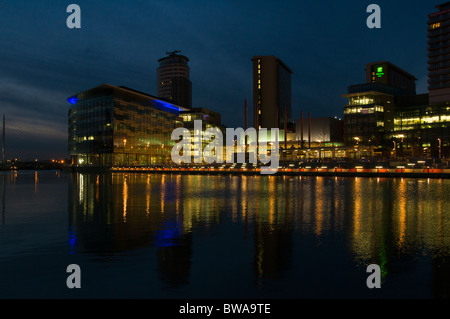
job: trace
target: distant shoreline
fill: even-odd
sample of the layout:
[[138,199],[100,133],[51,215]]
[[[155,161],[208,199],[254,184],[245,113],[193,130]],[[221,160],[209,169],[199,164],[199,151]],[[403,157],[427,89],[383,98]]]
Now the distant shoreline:
[[275,174],[269,175],[262,175],[259,169],[248,169],[242,168],[236,169],[226,168],[228,169],[212,168],[153,168],[117,167],[113,168],[91,167],[66,167],[62,168],[24,168],[15,170],[2,168],[0,170],[5,172],[24,171],[57,171],[79,173],[140,173],[169,174],[196,175],[235,175],[258,176],[304,176],[337,177],[354,177],[393,178],[450,179],[450,169],[433,169],[429,168],[419,169],[404,169],[400,168],[378,169],[353,169],[335,168],[331,169],[317,168],[300,168],[296,169],[288,168],[279,168]]

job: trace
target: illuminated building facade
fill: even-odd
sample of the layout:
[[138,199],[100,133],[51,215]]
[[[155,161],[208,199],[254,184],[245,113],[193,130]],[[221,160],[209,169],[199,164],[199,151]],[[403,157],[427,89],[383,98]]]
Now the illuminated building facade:
[[448,157],[450,154],[449,150],[450,132],[450,106],[444,105],[434,105],[427,103],[429,101],[423,101],[425,97],[428,98],[428,94],[424,94],[422,98],[415,104],[410,101],[405,105],[401,105],[397,110],[394,122],[394,133],[393,138],[394,152],[395,157],[420,157],[437,158]]
[[196,120],[200,120],[204,122],[205,128],[216,127],[221,127],[221,116],[219,113],[203,108],[192,108],[191,110],[185,111],[180,112],[180,117],[183,121],[184,127],[193,129],[193,122]]
[[192,108],[192,84],[190,80],[190,69],[188,65],[189,59],[182,55],[176,53],[180,51],[167,52],[169,56],[159,59],[158,61],[160,65],[157,70],[157,96],[174,104],[187,108]]
[[[200,141],[197,139],[201,139],[202,151],[206,145],[210,143],[215,138],[207,132],[208,129],[213,128],[217,128],[221,131],[223,138],[224,145],[226,140],[226,131],[225,127],[221,123],[221,114],[204,108],[192,108],[191,110],[185,111],[180,112],[179,116],[180,122],[179,124],[189,130],[192,144],[195,145]],[[194,126],[194,121],[202,121],[201,131],[195,133]],[[193,148],[192,157],[199,155],[199,150]],[[224,155],[226,154],[226,150],[224,146]],[[191,162],[194,162],[193,158]]]
[[366,64],[366,83],[349,86],[347,95],[342,95],[348,99],[348,103],[344,107],[344,135],[345,143],[349,146],[370,146],[376,148],[376,155],[398,159],[413,158],[440,158],[449,156],[450,136],[450,105],[446,103],[431,103],[431,94],[415,94],[415,77],[386,61]]
[[347,145],[373,146],[377,148],[379,156],[388,155],[394,130],[394,120],[397,101],[398,97],[411,96],[416,96],[415,85],[416,78],[410,74],[391,63],[386,61],[371,63],[366,65],[366,83],[349,86],[347,94],[342,96],[348,98],[348,102],[344,107],[344,140]]
[[394,95],[386,93],[373,85],[369,85],[361,91],[356,87],[349,87],[348,94],[344,95],[348,100],[348,104],[344,106],[344,140],[347,145],[352,145],[356,144],[363,145],[378,145],[381,149],[389,138],[389,133],[394,129],[394,104],[395,100]]
[[70,97],[68,101],[71,105],[68,116],[69,138],[69,152],[73,165],[84,166],[88,165],[105,167],[120,166],[133,166],[166,164],[171,161],[170,153],[174,143],[171,139],[171,134],[177,123],[179,112],[186,109],[158,99],[150,95],[124,87],[120,87],[107,84],[103,84]]
[[291,119],[291,76],[292,72],[287,65],[283,63],[280,59],[272,55],[268,56],[254,56],[252,60],[253,64],[253,78],[254,128],[264,128],[268,129],[275,128],[284,129],[286,124],[290,123]]
[[396,126],[396,130],[404,136],[404,151],[407,155],[416,154],[423,154],[435,158],[449,157],[450,135],[449,127],[450,117],[450,7],[450,1],[436,6],[438,11],[428,15],[428,79],[429,103],[421,107],[411,107],[400,112]]

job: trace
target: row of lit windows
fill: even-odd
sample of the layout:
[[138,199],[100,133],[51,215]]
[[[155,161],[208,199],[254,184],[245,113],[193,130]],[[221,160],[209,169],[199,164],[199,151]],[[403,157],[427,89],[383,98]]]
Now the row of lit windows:
[[188,115],[184,114],[180,114],[181,119],[182,117],[183,122],[191,122],[195,120],[201,120],[203,119],[203,115],[201,114],[190,114]]
[[407,118],[401,119],[398,118],[394,119],[394,124],[397,125],[407,125],[416,124],[420,124],[420,118]]
[[441,116],[435,116],[419,118],[415,117],[416,118],[411,118],[395,119],[394,122],[395,125],[401,125],[422,124],[435,123],[446,122],[450,122],[450,115],[443,115]]
[[439,125],[435,126],[427,125],[420,125],[420,127],[416,126],[399,126],[394,128],[394,131],[405,131],[410,130],[425,129],[442,128],[447,128],[447,126],[445,125]]
[[[91,141],[95,140],[95,137],[93,136],[84,136],[80,137],[74,136],[73,137],[71,140],[74,142],[76,142],[80,143],[86,141]],[[99,137],[99,139],[102,139],[102,137]],[[112,137],[111,135],[110,138]]]
[[435,23],[430,26],[432,27],[430,28],[435,29],[440,27],[440,22],[436,23]]
[[366,105],[375,103],[373,98],[365,97],[358,97],[356,98],[350,98],[349,100],[349,104],[352,105]]
[[449,122],[450,120],[450,116],[446,115],[441,116],[425,117],[422,120],[423,123],[430,123],[445,122]]
[[[258,89],[261,90],[261,61],[262,60],[258,59],[258,74],[257,78],[258,82]],[[259,94],[258,107],[258,114],[261,115],[261,94]]]
[[365,114],[372,114],[375,112],[384,112],[384,107],[382,106],[374,106],[376,107],[365,108],[361,107],[347,108],[344,110],[344,114],[354,114],[358,113]]

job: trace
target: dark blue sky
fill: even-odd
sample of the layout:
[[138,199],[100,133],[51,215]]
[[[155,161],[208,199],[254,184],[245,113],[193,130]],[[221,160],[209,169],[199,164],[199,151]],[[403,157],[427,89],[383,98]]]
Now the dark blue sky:
[[[166,51],[179,50],[190,59],[194,106],[208,108],[221,113],[224,124],[231,127],[244,127],[243,105],[245,97],[252,104],[252,55],[274,55],[280,58],[292,69],[293,117],[298,119],[301,110],[311,112],[313,116],[341,116],[347,86],[365,81],[365,63],[387,60],[417,76],[417,93],[426,93],[427,69],[427,15],[437,10],[433,1],[363,1],[359,0],[341,1],[261,1],[239,0],[209,1],[205,0],[177,1],[168,0],[146,1],[108,1],[98,0],[46,1],[0,0],[1,37],[0,56],[0,112],[7,115],[7,156],[23,158],[47,158],[67,156],[67,97],[103,83],[123,85],[155,95],[157,60],[165,55]],[[74,2],[81,7],[82,28],[77,30],[66,28],[67,6]],[[366,7],[372,3],[378,4],[382,11],[382,29],[368,29]]]

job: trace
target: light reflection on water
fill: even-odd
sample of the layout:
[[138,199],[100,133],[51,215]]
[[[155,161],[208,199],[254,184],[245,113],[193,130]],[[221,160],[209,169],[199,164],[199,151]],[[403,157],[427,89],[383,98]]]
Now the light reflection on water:
[[[309,298],[369,298],[448,297],[449,286],[450,226],[450,180],[268,176],[219,176],[123,173],[95,174],[23,173],[1,174],[4,207],[2,211],[1,242],[2,279],[14,278],[15,265],[27,258],[41,259],[43,251],[46,258],[39,261],[43,268],[51,264],[76,262],[89,272],[82,278],[93,281],[74,295],[58,285],[51,266],[43,273],[42,280],[55,280],[46,290],[34,288],[42,283],[38,279],[24,280],[34,287],[29,289],[0,287],[0,297],[30,296],[32,291],[39,297],[146,297]],[[365,287],[365,267],[373,263],[380,264],[384,287],[376,292]],[[114,281],[115,290],[108,290],[112,278],[121,278]]]

